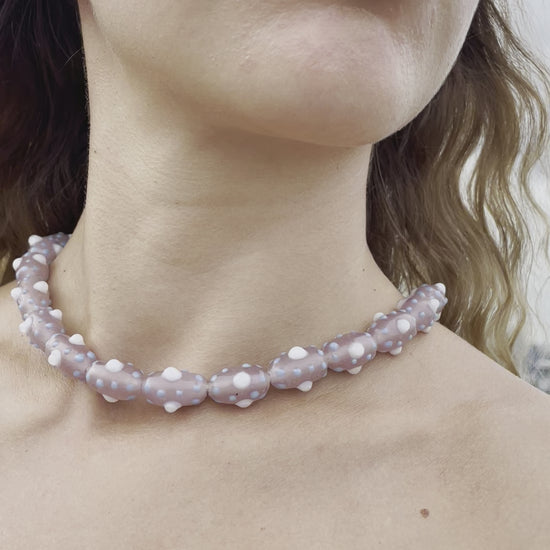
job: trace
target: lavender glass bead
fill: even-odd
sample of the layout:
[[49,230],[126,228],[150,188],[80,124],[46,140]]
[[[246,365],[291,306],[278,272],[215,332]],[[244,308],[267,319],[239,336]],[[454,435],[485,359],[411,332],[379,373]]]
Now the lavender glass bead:
[[342,334],[323,344],[322,349],[312,346],[294,346],[269,362],[267,371],[259,365],[243,363],[239,366],[225,366],[207,381],[201,375],[169,366],[163,370],[146,375],[131,363],[112,358],[105,362],[98,359],[79,333],[68,336],[62,324],[62,311],[52,308],[48,287],[49,267],[72,235],[59,232],[45,237],[31,235],[28,240],[29,248],[27,252],[12,262],[18,284],[10,293],[18,306],[23,320],[19,326],[20,332],[28,337],[31,345],[45,353],[49,364],[67,376],[85,383],[109,402],[124,400],[144,399],[152,405],[161,406],[170,414],[182,407],[201,404],[207,397],[220,404],[233,404],[243,408],[265,397],[271,385],[281,390],[294,388],[306,392],[312,388],[313,383],[326,376],[329,370],[356,374],[379,353],[399,354],[405,344],[420,331],[427,333],[438,319],[448,300],[445,295],[445,287],[441,282],[434,285],[424,284],[412,291],[409,296],[399,301],[396,309],[387,314],[376,312],[372,323],[365,332],[354,331]]

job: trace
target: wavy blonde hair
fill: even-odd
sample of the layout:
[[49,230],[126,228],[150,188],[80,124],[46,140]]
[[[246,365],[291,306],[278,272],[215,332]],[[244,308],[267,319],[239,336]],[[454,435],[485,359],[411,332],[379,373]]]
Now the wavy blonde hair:
[[[494,0],[480,0],[462,50],[445,82],[426,108],[408,125],[373,147],[367,186],[367,243],[381,269],[403,293],[425,281],[444,281],[450,299],[439,321],[509,370],[515,373],[511,349],[526,319],[527,306],[521,273],[534,249],[521,208],[527,208],[547,221],[529,189],[529,173],[547,145],[547,115],[543,98],[550,97],[548,79],[543,68],[512,32],[505,5]],[[89,118],[82,39],[77,0],[26,2],[23,10],[20,0],[5,0],[0,8],[0,242],[0,285],[15,279],[9,264],[26,250],[29,234],[45,235],[61,231],[71,234],[82,212],[85,199],[88,156]],[[469,176],[464,178],[466,163],[473,165]]]

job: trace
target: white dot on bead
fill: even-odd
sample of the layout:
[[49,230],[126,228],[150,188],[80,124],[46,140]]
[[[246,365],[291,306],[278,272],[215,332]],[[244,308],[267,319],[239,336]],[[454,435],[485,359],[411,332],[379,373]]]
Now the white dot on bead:
[[56,367],[58,367],[61,361],[61,354],[60,350],[56,349],[49,354],[49,355],[47,360],[50,365]]
[[436,283],[434,286],[443,294],[447,293],[446,292],[446,288],[444,284],[442,283]]
[[62,311],[58,309],[54,309],[50,311],[50,315],[55,318],[59,320],[63,319],[62,318]]
[[182,374],[179,370],[174,367],[171,366],[164,369],[161,375],[162,377],[163,378],[169,381],[176,381],[181,379],[182,378]]
[[313,382],[311,381],[305,381],[298,385],[297,388],[298,389],[304,392],[309,391],[312,387]]
[[378,312],[373,316],[373,320],[376,321],[386,316],[385,315],[383,312]]
[[19,267],[22,260],[23,259],[19,257],[19,258],[14,259],[13,263],[12,261],[12,266],[14,270],[17,270]]
[[117,399],[112,397],[104,394],[101,394],[104,398],[107,401],[111,403],[117,402],[119,400]]
[[46,257],[42,254],[38,253],[32,255],[32,258],[36,261],[44,265],[47,265],[47,261]]
[[45,294],[48,293],[48,283],[45,281],[38,281],[33,284],[33,288]]
[[14,287],[10,292],[11,297],[15,300],[17,300],[20,296],[22,292],[22,288],[18,287]]
[[105,365],[105,369],[113,373],[119,372],[123,369],[124,365],[125,364],[116,359],[110,359]]
[[287,355],[291,359],[296,360],[301,359],[305,357],[307,357],[308,353],[303,347],[298,346],[294,346],[289,350]]
[[182,404],[178,402],[174,401],[169,401],[164,404],[164,408],[166,412],[171,413],[175,412],[177,410],[182,407]]
[[38,235],[32,234],[28,239],[28,244],[31,246],[33,246],[40,242],[42,239],[42,237]]
[[357,374],[361,371],[362,367],[362,365],[361,365],[348,370],[347,372],[351,374]]
[[245,408],[249,406],[249,405],[254,401],[250,399],[247,399],[234,403],[238,406],[242,408]]
[[54,243],[53,246],[55,252],[57,256],[63,248],[62,246],[56,243]]
[[31,317],[27,317],[24,321],[19,324],[19,329],[22,334],[27,334],[31,327],[32,323],[32,319]]
[[433,298],[429,300],[428,304],[435,314],[439,306],[439,302],[437,299]]
[[69,342],[76,345],[85,345],[84,342],[83,338],[81,334],[75,333],[69,338]]
[[248,373],[244,372],[239,372],[233,376],[233,385],[238,389],[244,389],[250,386],[251,381],[251,377]]
[[351,357],[356,359],[360,357],[365,353],[365,349],[363,345],[358,342],[354,342],[348,346],[348,352]]
[[404,334],[409,330],[411,326],[409,321],[405,319],[399,319],[397,322],[397,327],[398,331],[402,334]]

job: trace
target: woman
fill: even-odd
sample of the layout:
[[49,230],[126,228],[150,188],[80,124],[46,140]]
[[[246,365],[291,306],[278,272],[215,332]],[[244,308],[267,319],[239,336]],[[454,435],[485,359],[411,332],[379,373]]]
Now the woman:
[[[489,0],[360,2],[252,1],[113,2],[82,0],[74,7],[71,2],[3,2],[0,12],[3,82],[4,157],[2,167],[2,249],[8,261],[1,294],[1,535],[6,548],[284,548],[549,548],[545,503],[550,495],[548,469],[550,406],[547,396],[512,374],[511,345],[522,319],[517,274],[526,238],[512,188],[512,165],[518,160],[521,186],[544,143],[542,102],[515,64],[531,62],[508,28],[502,11]],[[49,268],[47,283],[52,306],[62,312],[66,333],[113,365],[132,363],[145,374],[187,369],[208,380],[222,368],[249,362],[265,367],[282,352],[328,342],[338,334],[367,330],[376,312],[391,313],[402,296],[423,283],[444,282],[449,300],[429,334],[420,332],[397,353],[380,353],[356,375],[331,372],[308,391],[271,388],[265,397],[245,408],[222,405],[211,399],[169,413],[144,401],[102,398],[86,384],[55,371],[62,355],[35,349],[19,333],[21,296],[14,272],[31,243],[58,232],[69,234]],[[460,199],[459,177],[467,160],[477,155],[468,201]],[[502,242],[491,236],[484,208],[495,218]],[[528,150],[522,150],[522,118],[530,122]],[[87,102],[90,120],[89,152],[87,146]]]

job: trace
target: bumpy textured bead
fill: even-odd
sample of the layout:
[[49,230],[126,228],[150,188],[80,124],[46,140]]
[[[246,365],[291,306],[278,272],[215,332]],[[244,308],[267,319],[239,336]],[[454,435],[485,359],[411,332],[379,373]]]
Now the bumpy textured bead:
[[85,382],[86,372],[96,358],[95,354],[84,343],[81,335],[77,334],[70,336],[59,333],[54,335],[46,342],[44,350],[49,364],[54,367],[59,369],[63,374]]
[[26,289],[19,286],[12,289],[10,293],[12,297],[16,302],[21,315],[24,320],[26,319],[29,313],[33,311],[39,307],[44,307],[38,305],[35,301],[35,297]]
[[173,412],[184,406],[198,405],[207,397],[208,384],[202,375],[196,374],[170,366],[165,368],[162,372],[153,373],[148,375],[145,380],[142,387],[142,393],[145,395],[147,402],[154,405],[163,406],[166,412]]
[[20,282],[23,287],[30,287],[36,281],[46,280],[49,276],[49,269],[46,257],[39,253],[29,251],[21,256],[19,266],[17,272],[16,279]]
[[375,320],[367,332],[372,335],[377,345],[378,352],[388,352],[393,355],[399,354],[402,350],[403,344],[413,338],[417,334],[415,317],[405,311],[393,311],[387,314],[376,314],[374,318]]
[[30,236],[28,241],[30,245],[29,251],[42,254],[46,258],[48,265],[52,262],[69,240],[69,235],[59,232],[55,234],[43,237],[35,235]]
[[328,368],[336,372],[346,371],[351,374],[355,374],[359,373],[364,365],[375,357],[378,345],[370,333],[353,331],[343,335],[340,334],[328,342],[324,342],[323,351]]
[[264,398],[269,389],[270,383],[270,376],[258,365],[252,365],[248,363],[244,363],[239,367],[226,367],[211,377],[209,387],[208,394],[211,399],[219,403],[230,404],[234,404],[242,408],[248,407],[252,402]]
[[310,390],[314,382],[326,376],[329,368],[334,371],[356,374],[379,352],[399,353],[405,343],[412,339],[418,331],[428,332],[441,315],[447,301],[444,284],[422,285],[398,302],[397,309],[387,314],[377,313],[371,326],[364,332],[353,331],[346,334],[340,334],[323,345],[322,350],[314,346],[295,346],[269,362],[268,373],[259,365],[244,363],[239,367],[224,367],[207,382],[201,375],[172,367],[147,375],[130,363],[124,363],[113,358],[106,362],[98,360],[94,352],[88,348],[80,334],[67,335],[61,322],[62,312],[51,307],[48,284],[49,266],[68,241],[70,234],[58,233],[44,237],[30,235],[28,252],[13,261],[18,286],[11,291],[11,295],[18,305],[23,321],[19,326],[21,333],[28,336],[30,343],[44,352],[50,365],[69,377],[85,382],[108,401],[132,400],[142,396],[150,404],[161,406],[170,414],[182,407],[200,404],[208,396],[217,403],[238,405],[242,409],[265,397],[271,385],[279,389],[298,389],[304,392]]
[[444,296],[445,288],[442,283],[438,283],[434,286],[425,284],[413,290],[408,297],[400,301],[397,305],[399,309],[405,311],[411,315],[416,319],[417,330],[427,333],[430,331],[435,321],[439,320],[443,308],[449,300]]
[[270,376],[272,385],[279,389],[284,389],[297,388],[302,391],[309,391],[313,383],[327,375],[327,364],[324,358],[323,352],[315,346],[310,345],[306,347],[294,346],[287,352],[280,354],[280,356],[270,361],[268,372]]
[[95,360],[86,372],[86,383],[92,388],[103,396],[108,402],[115,402],[119,400],[130,400],[135,399],[140,392],[144,376],[143,372],[135,368],[132,363],[124,363],[115,359],[111,359],[106,362]]
[[[51,306],[51,301],[48,294],[49,290],[46,281],[37,281],[29,285],[25,282],[21,282],[18,290],[22,291],[16,295],[18,306],[23,318],[26,319],[28,314],[41,307],[46,307]],[[18,289],[11,289],[14,291]]]
[[66,333],[61,323],[61,310],[54,310],[50,307],[41,307],[27,314],[26,318],[19,326],[21,332],[29,337],[31,345],[44,351],[46,342],[54,335],[60,333]]

